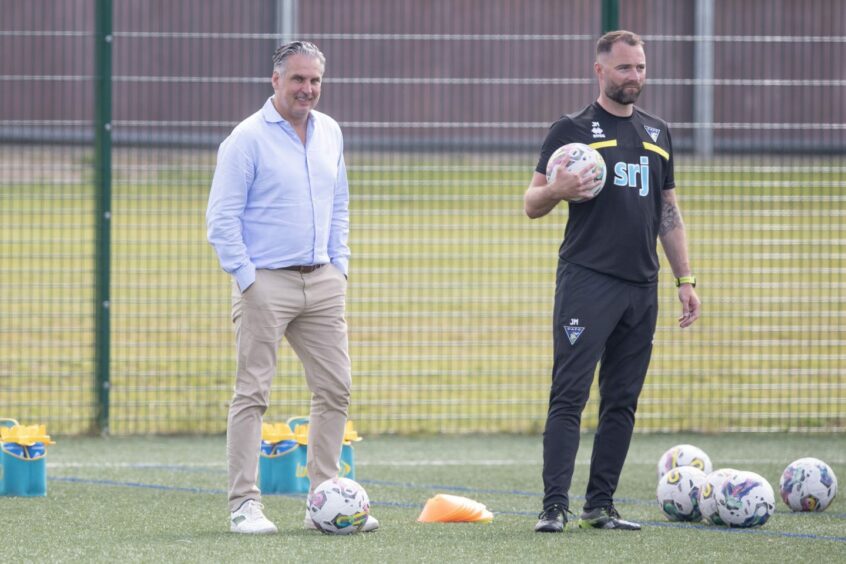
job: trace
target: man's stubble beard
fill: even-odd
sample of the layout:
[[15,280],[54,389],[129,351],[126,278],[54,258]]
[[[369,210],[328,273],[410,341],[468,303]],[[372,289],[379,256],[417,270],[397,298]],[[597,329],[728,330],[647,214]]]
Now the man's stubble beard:
[[606,88],[605,95],[610,99],[622,105],[634,104],[638,98],[643,89],[643,85],[640,85],[637,90],[631,93],[627,92],[626,89],[632,85],[628,84],[626,85],[622,85],[618,87],[610,87]]

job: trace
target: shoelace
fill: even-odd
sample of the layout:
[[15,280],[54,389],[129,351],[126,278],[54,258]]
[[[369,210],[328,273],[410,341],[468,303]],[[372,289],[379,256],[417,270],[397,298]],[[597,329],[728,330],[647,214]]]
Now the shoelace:
[[563,508],[559,505],[553,505],[548,509],[542,510],[538,516],[538,519],[553,520],[557,519],[557,514],[561,514],[563,516],[565,512]]
[[612,505],[607,508],[607,510],[609,517],[617,519],[621,518],[619,513],[613,505]]
[[263,504],[253,501],[248,502],[247,511],[253,518],[259,515],[263,516]]

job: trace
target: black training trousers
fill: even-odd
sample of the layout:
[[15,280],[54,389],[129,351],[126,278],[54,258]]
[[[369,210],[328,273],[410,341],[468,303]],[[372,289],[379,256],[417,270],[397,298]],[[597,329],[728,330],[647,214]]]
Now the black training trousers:
[[580,437],[581,414],[587,402],[597,363],[601,360],[599,375],[600,406],[598,426],[594,441],[585,509],[604,507],[612,503],[631,438],[638,398],[644,382],[651,355],[658,310],[656,285],[638,286],[561,260],[558,265],[553,323],[554,359],[548,414],[543,440],[544,508],[557,503],[569,509],[569,494]]

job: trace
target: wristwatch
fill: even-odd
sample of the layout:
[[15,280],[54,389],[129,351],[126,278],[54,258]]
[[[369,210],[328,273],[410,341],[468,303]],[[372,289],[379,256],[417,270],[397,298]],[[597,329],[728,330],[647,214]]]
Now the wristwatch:
[[691,284],[692,287],[696,287],[696,278],[692,274],[688,276],[684,276],[675,278],[675,284],[677,288],[683,284]]

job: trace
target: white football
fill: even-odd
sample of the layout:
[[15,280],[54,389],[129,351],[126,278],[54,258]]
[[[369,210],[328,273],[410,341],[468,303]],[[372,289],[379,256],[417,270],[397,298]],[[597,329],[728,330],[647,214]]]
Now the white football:
[[706,475],[712,472],[712,464],[708,455],[702,450],[695,446],[687,444],[681,444],[668,449],[659,459],[657,466],[657,473],[659,479],[672,469],[683,466],[692,466],[704,472]]
[[747,528],[760,526],[766,523],[775,510],[775,499],[772,487],[763,477],[753,472],[743,471],[737,471],[725,479],[715,495],[719,517],[729,527]]
[[815,458],[808,457],[796,460],[789,464],[784,470],[780,479],[780,495],[785,504],[789,506],[792,511],[811,512],[817,512],[825,510],[833,501],[837,493],[837,479],[832,469],[824,462]]
[[719,517],[716,500],[716,491],[721,487],[723,482],[732,474],[738,471],[734,469],[728,468],[722,468],[707,474],[704,484],[699,493],[699,506],[703,519],[714,525],[727,525]]
[[327,534],[349,534],[357,532],[364,526],[369,514],[369,499],[364,489],[356,482],[348,478],[339,478],[327,480],[320,484],[308,498],[307,505],[310,517],[319,530]]
[[[571,162],[565,169],[574,173],[578,173],[587,168],[596,167],[597,172],[595,178],[600,183],[593,191],[590,199],[595,197],[603,190],[607,174],[606,164],[600,153],[595,149],[583,143],[570,143],[560,147],[554,151],[547,162],[546,173],[547,181],[552,182],[556,175],[558,167],[569,155]],[[587,200],[570,200],[571,203],[578,203]]]
[[683,466],[671,470],[660,479],[656,491],[656,495],[659,506],[669,521],[701,521],[702,515],[699,506],[699,493],[705,482],[707,476],[700,470],[691,466]]

